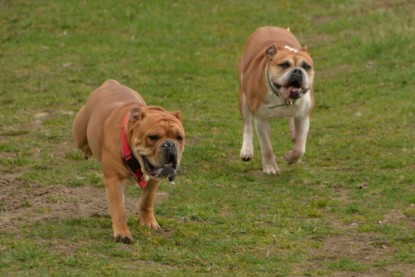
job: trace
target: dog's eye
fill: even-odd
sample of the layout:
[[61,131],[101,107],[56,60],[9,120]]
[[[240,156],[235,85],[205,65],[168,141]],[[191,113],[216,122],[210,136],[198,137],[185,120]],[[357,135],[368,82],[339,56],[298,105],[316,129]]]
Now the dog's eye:
[[302,67],[307,71],[311,69],[311,66],[309,64],[305,63],[303,63]]
[[181,135],[177,135],[177,140],[181,143],[183,141],[183,137]]
[[290,67],[290,63],[289,62],[286,62],[278,64],[278,66],[284,69],[286,69]]
[[155,135],[149,135],[148,138],[149,140],[154,142],[158,140],[159,140],[159,136]]

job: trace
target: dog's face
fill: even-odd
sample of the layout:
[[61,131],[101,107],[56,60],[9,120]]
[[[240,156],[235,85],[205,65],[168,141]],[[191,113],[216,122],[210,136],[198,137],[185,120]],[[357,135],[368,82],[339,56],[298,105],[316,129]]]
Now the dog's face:
[[179,167],[184,147],[185,132],[182,123],[181,112],[168,112],[159,107],[145,106],[146,107],[134,108],[130,111],[129,125],[127,131],[130,142],[130,146],[134,155],[140,163],[143,173],[150,177],[158,179],[167,178],[171,181],[175,178],[176,172]]
[[283,47],[278,47],[272,44],[266,51],[265,55],[268,59],[268,68],[267,77],[270,83],[285,100],[291,99],[295,100],[300,98],[310,90],[312,86],[314,76],[313,61],[307,50],[308,49],[295,49],[287,46]]

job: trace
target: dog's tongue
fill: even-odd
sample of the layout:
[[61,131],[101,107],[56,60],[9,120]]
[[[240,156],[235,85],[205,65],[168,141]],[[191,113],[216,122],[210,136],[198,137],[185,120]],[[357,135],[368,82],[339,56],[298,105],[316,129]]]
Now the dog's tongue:
[[280,93],[284,99],[288,100],[293,93],[297,93],[301,92],[301,88],[297,87],[293,87],[292,86],[288,87],[281,87],[280,92]]

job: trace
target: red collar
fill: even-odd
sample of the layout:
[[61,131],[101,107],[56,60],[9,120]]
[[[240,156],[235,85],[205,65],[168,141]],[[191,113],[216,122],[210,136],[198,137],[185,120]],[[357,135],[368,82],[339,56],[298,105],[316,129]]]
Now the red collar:
[[130,171],[136,180],[139,186],[143,189],[147,186],[147,182],[145,179],[139,163],[132,153],[130,147],[128,143],[127,136],[125,131],[125,127],[128,120],[130,116],[130,112],[128,112],[125,116],[122,123],[121,128],[121,140],[122,158],[127,167]]

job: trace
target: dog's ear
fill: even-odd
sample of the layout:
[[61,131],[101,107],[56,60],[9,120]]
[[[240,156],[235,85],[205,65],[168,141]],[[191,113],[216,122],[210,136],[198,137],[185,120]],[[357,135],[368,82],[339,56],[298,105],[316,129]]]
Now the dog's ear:
[[271,59],[276,55],[277,51],[277,46],[274,44],[270,45],[266,50],[265,53],[266,57],[267,57]]
[[137,122],[135,121],[142,120],[144,117],[144,113],[140,107],[135,107],[131,109],[130,112],[129,120],[132,122]]
[[174,111],[176,112],[171,112],[171,114],[175,117],[181,122],[183,122],[182,113],[179,111]]
[[309,51],[307,47],[308,46],[304,46],[298,50],[303,51],[305,51],[303,52],[309,53]]

